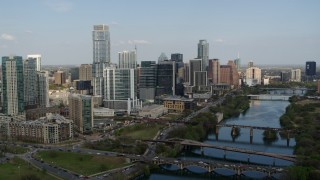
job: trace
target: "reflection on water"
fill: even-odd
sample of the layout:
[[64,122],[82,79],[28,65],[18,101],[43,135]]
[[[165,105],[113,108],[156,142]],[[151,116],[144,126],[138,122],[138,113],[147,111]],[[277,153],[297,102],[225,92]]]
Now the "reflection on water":
[[[295,146],[295,142],[294,138],[290,138],[289,147],[287,147],[287,140],[285,137],[278,135],[278,140],[271,142],[267,142],[263,141],[263,130],[253,130],[253,135],[252,144],[250,144],[250,129],[244,128],[240,130],[240,135],[235,139],[232,138],[231,133],[231,127],[221,127],[219,130],[218,140],[216,140],[216,136],[212,131],[208,136],[204,143],[225,146],[247,149],[251,150],[284,154],[293,154],[293,147]],[[251,101],[249,109],[238,117],[228,119],[222,122],[226,124],[241,125],[264,127],[272,127],[277,128],[281,127],[279,120],[280,116],[285,113],[285,109],[290,103],[286,101]],[[194,149],[190,152],[186,152],[182,153],[180,158],[183,159],[212,160],[218,161],[228,160],[238,164],[252,163],[257,164],[273,166],[288,166],[292,164],[292,162],[274,158],[256,155],[251,155],[235,152],[227,152],[226,156],[223,150],[204,148],[203,155],[201,153],[200,149]],[[164,174],[151,174],[150,179],[154,180],[161,179],[179,179],[179,175],[175,176]],[[225,176],[232,176],[229,178],[233,178],[233,171],[228,169],[217,169],[215,173],[214,177],[219,179],[221,174]],[[258,172],[248,171],[243,173],[244,174],[253,178],[261,178],[265,177],[265,174]],[[196,167],[188,167],[189,173],[204,173],[204,169]],[[194,177],[197,178],[207,178],[212,176],[210,175],[207,177]],[[189,176],[181,178],[184,179],[189,179]],[[171,167],[167,170],[172,170]],[[168,169],[165,166],[164,169]]]

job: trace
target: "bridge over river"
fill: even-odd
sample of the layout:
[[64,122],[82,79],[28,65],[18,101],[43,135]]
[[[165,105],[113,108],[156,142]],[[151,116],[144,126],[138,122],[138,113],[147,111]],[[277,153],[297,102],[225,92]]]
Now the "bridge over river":
[[226,169],[233,170],[235,175],[239,176],[243,175],[247,171],[256,171],[264,173],[266,177],[272,178],[273,175],[278,174],[285,172],[285,170],[279,167],[264,166],[251,164],[246,164],[226,162],[208,160],[198,161],[200,160],[188,159],[179,159],[175,158],[157,157],[139,156],[131,157],[133,156],[127,158],[130,158],[132,162],[144,162],[151,163],[162,166],[169,165],[174,165],[180,170],[184,170],[189,168],[190,167],[199,167],[205,169],[208,173],[216,172],[220,169]]
[[232,147],[215,145],[211,144],[208,144],[196,141],[183,139],[171,139],[167,140],[144,140],[142,141],[158,143],[175,144],[179,144],[185,147],[197,147],[201,148],[202,153],[204,147],[209,148],[219,149],[224,150],[225,155],[226,157],[226,151],[230,151],[235,152],[250,154],[265,156],[289,161],[294,162],[296,162],[296,157],[295,155],[281,154],[265,152],[257,151]]

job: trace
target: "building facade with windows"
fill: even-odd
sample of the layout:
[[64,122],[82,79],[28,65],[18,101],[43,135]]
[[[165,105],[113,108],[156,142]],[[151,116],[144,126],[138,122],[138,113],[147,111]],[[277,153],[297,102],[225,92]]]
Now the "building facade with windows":
[[104,83],[103,72],[105,68],[110,66],[110,38],[109,27],[106,25],[94,25],[92,33],[93,49],[93,57],[92,72],[92,76],[93,94],[96,95],[104,97]]
[[6,115],[10,115],[12,116],[22,114],[24,113],[24,105],[25,107],[24,100],[25,102],[24,95],[24,76],[23,61],[21,56],[8,57],[6,57],[8,56],[2,57],[2,82],[3,104],[3,113]]
[[76,94],[70,94],[68,98],[69,104],[69,119],[74,121],[75,128],[76,130],[81,133],[90,133],[92,132],[93,124],[93,101],[92,96]]

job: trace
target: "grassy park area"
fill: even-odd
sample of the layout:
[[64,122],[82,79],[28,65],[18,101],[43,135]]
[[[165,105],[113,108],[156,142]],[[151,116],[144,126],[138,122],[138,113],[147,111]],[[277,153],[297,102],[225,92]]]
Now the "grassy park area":
[[45,162],[51,164],[55,166],[58,166],[63,168],[86,176],[113,169],[125,166],[129,164],[126,158],[122,157],[109,157],[101,155],[82,154],[70,152],[52,151],[42,151],[37,154],[36,155],[37,158],[41,159]]
[[6,145],[0,145],[0,152],[3,152],[15,154],[22,154],[27,152],[28,150],[28,148],[20,147],[21,146]]
[[17,157],[16,157],[7,162],[3,164],[0,164],[0,179],[6,179],[11,180],[21,179],[44,180],[51,180],[58,179],[48,174],[45,170],[41,170],[34,167],[23,160]]
[[150,139],[154,138],[157,133],[160,129],[164,127],[163,125],[155,124],[135,124],[137,125],[129,126],[125,127],[115,132],[117,136],[122,136],[129,137],[133,139]]

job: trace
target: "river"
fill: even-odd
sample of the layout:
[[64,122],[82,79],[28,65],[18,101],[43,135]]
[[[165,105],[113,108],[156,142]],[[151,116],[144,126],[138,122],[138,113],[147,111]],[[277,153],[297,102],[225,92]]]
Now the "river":
[[[295,142],[294,138],[290,138],[289,146],[287,146],[287,139],[281,137],[278,133],[278,139],[272,142],[265,142],[263,139],[263,130],[253,130],[253,140],[251,145],[250,142],[250,129],[241,129],[238,137],[234,139],[231,136],[231,128],[227,127],[221,127],[219,130],[219,137],[217,142],[216,136],[213,132],[208,134],[207,138],[204,143],[248,149],[258,151],[286,154],[293,154],[293,147],[295,146]],[[236,125],[243,125],[265,127],[272,127],[277,128],[281,127],[279,120],[280,116],[285,113],[285,109],[290,103],[287,101],[258,101],[252,100],[250,103],[250,108],[238,117],[232,118],[225,120],[221,123]],[[284,167],[292,164],[292,162],[287,161],[264,156],[252,155],[234,152],[227,152],[225,160],[224,157],[224,151],[210,148],[204,148],[204,154],[201,154],[200,149],[195,149],[190,152],[183,152],[179,158],[190,158],[200,160],[208,160],[208,159],[225,161],[232,161],[236,164],[244,164],[248,163],[248,159],[252,163],[271,166],[275,165]],[[214,179],[233,179],[233,171],[226,169],[220,169],[217,175],[209,176],[204,169],[196,167],[188,167],[188,171],[183,173],[178,171],[178,167],[174,165],[169,165],[167,166],[163,166],[159,172],[152,172],[150,177],[148,179],[152,180],[169,179],[175,180],[184,179],[202,179],[210,177]],[[245,174],[247,177],[256,178],[262,178],[265,176],[261,173],[252,171]]]

